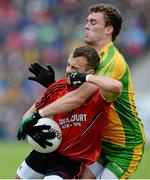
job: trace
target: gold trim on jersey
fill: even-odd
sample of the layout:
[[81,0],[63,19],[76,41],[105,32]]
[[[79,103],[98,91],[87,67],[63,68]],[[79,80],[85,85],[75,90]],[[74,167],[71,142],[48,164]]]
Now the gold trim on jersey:
[[110,110],[108,118],[108,122],[109,122],[106,127],[104,133],[104,141],[107,141],[114,144],[122,146],[125,146],[125,136],[124,131],[121,120],[120,119],[117,113],[116,113],[114,105],[112,103]]
[[134,98],[135,100],[135,95],[134,95],[132,83],[130,78],[128,79],[129,83],[128,87],[129,97],[129,101],[131,105],[132,103],[131,110],[135,117],[135,119],[138,123],[140,127],[142,135],[144,141],[146,141],[146,139],[143,126],[141,123],[141,121],[138,116],[137,112],[135,110],[135,102]]
[[129,177],[136,169],[138,167],[138,163],[139,164],[143,154],[143,146],[145,145],[142,144],[134,148],[133,153],[132,159],[129,166],[127,171],[126,172],[121,178],[121,179],[125,179]]

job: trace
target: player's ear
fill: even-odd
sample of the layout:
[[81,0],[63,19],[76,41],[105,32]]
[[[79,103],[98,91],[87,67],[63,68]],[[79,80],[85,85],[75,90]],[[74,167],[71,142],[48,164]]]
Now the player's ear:
[[113,30],[113,27],[111,26],[107,26],[105,31],[107,35],[108,34],[112,34]]

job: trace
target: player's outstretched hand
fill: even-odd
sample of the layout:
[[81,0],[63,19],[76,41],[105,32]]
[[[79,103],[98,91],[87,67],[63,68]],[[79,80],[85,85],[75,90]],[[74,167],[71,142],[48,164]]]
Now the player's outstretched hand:
[[18,140],[22,140],[20,139],[24,140],[26,136],[26,133],[27,135],[29,131],[30,133],[30,130],[38,121],[41,117],[38,110],[37,109],[34,113],[26,117],[19,125],[18,133],[17,136]]
[[[53,146],[53,144],[52,143],[47,141],[49,139],[53,139],[57,136],[56,135],[54,131],[51,131],[51,126],[49,125],[41,125],[37,126],[31,127],[27,133],[32,139],[38,143],[41,147],[46,148],[46,146]],[[45,131],[46,129],[46,133]]]
[[47,88],[48,87],[55,82],[55,73],[53,69],[50,65],[45,66],[47,67],[42,66],[38,63],[34,63],[29,67],[29,71],[35,75],[34,77],[28,77],[29,80],[35,81],[42,85],[43,86]]
[[80,85],[84,83],[85,81],[86,83],[86,78],[87,74],[86,73],[72,72],[70,75],[70,83],[73,85]]

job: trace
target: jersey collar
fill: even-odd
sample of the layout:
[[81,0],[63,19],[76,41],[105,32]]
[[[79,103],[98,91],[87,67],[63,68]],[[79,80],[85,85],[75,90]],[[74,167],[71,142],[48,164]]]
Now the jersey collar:
[[106,53],[109,47],[113,45],[113,42],[108,43],[107,45],[100,49],[98,53],[99,53],[101,60],[102,58]]

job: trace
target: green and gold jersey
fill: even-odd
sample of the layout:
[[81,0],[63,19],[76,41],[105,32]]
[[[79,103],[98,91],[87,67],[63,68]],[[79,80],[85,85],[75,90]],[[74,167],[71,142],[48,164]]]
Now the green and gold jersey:
[[123,85],[123,90],[122,94],[118,98],[111,106],[107,128],[105,130],[104,137],[104,141],[117,145],[125,147],[126,146],[135,146],[140,144],[144,142],[145,141],[145,137],[142,123],[141,122],[136,111],[135,100],[134,93],[131,80],[130,71],[128,66],[124,58],[117,48],[115,47],[113,43],[110,43],[99,52],[99,53],[101,60],[100,65],[95,73],[99,76],[107,76],[121,81]]

